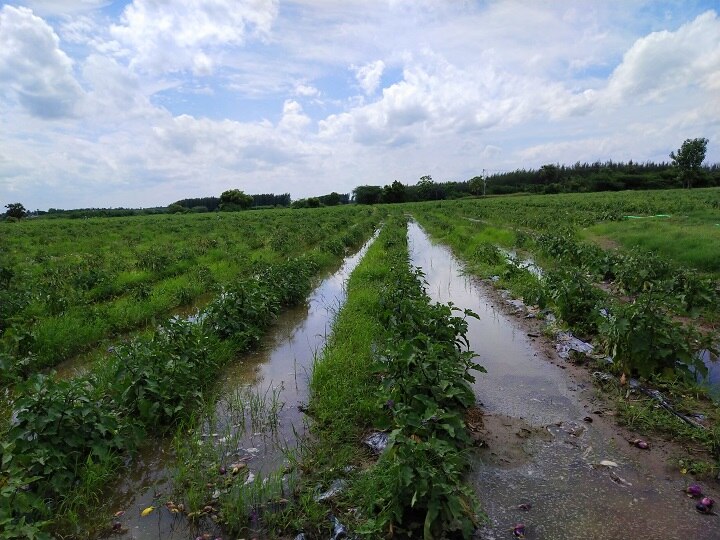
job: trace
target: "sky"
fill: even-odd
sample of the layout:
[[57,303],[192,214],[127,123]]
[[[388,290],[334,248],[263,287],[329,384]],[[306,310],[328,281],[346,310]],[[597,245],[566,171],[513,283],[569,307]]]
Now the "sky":
[[48,0],[19,0],[0,4],[0,206],[20,201],[27,209],[164,206],[182,198],[214,196],[234,187],[249,193],[291,193],[293,199],[351,190],[362,184],[416,183],[422,175],[431,175],[435,181],[464,181],[476,175],[558,163],[606,161],[663,161],[688,138],[708,137],[707,162],[720,162],[720,0],[543,0]]

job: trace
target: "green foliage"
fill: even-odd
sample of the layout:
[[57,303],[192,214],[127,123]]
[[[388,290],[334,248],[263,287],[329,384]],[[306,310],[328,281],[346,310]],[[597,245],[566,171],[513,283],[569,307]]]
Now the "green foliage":
[[242,191],[238,189],[231,189],[223,192],[220,197],[220,210],[227,211],[244,210],[250,208],[253,202],[252,196],[246,194]]
[[652,290],[662,280],[669,278],[672,274],[670,265],[653,253],[631,253],[620,258],[619,264],[616,265],[614,272],[616,276],[616,282],[621,286],[623,290],[629,294],[639,294],[640,292]]
[[575,269],[548,272],[545,277],[546,290],[559,316],[573,328],[584,334],[591,334],[596,332],[598,323],[601,318],[597,304],[604,296],[599,289],[594,286],[583,273]]
[[632,303],[616,303],[611,307],[607,316],[599,326],[600,336],[608,352],[613,357],[617,371],[648,377],[657,373],[671,375],[678,373],[690,379],[707,374],[707,368],[697,353],[703,349],[713,349],[713,345],[709,337],[704,337],[694,328],[685,326],[669,317],[658,298],[652,294],[642,294]]
[[23,218],[27,216],[27,211],[21,203],[11,203],[4,206],[7,208],[6,215],[9,218],[19,219]]
[[385,237],[386,246],[393,248],[392,271],[383,291],[379,319],[389,334],[376,369],[382,381],[378,402],[389,411],[386,427],[391,427],[390,444],[369,478],[375,487],[365,501],[368,513],[375,516],[366,525],[369,531],[391,531],[398,536],[438,538],[455,533],[468,537],[476,525],[477,504],[470,488],[462,482],[468,465],[463,449],[470,443],[464,420],[464,411],[474,403],[474,393],[469,383],[475,381],[470,370],[485,371],[473,361],[475,354],[468,350],[466,317],[476,315],[466,310],[462,317],[453,315],[453,305],[432,304],[422,287],[420,271],[410,272],[407,263],[405,235]]
[[678,176],[687,188],[691,188],[694,182],[697,178],[701,170],[702,162],[704,161],[708,142],[707,138],[696,138],[694,139],[686,139],[677,152],[671,152],[670,156],[673,165],[678,171]]

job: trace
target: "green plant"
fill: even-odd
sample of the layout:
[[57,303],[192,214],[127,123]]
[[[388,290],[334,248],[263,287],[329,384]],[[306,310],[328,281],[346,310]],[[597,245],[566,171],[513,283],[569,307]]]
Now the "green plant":
[[648,377],[654,374],[665,374],[669,376],[679,373],[691,379],[707,374],[707,368],[698,354],[701,349],[713,350],[714,346],[710,337],[701,335],[697,330],[685,326],[666,315],[663,306],[654,294],[642,294],[632,303],[615,303],[599,326],[600,336],[618,371]]
[[596,333],[598,323],[601,318],[597,304],[603,297],[602,292],[591,283],[583,273],[574,270],[559,270],[547,273],[545,279],[546,290],[553,304],[557,310],[558,315],[572,327],[584,334]]

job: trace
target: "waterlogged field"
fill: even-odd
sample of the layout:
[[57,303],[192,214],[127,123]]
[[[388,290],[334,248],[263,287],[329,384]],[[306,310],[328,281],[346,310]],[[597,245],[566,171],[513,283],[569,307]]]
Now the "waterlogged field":
[[60,363],[105,341],[150,324],[175,310],[207,298],[238,278],[250,274],[258,268],[298,256],[315,248],[334,257],[341,255],[346,247],[359,244],[375,219],[373,210],[337,208],[316,212],[310,220],[304,211],[284,211],[212,214],[181,216],[174,215],[78,220],[28,221],[3,225],[0,237],[0,377],[8,381]]
[[[497,520],[514,518],[518,494],[502,485],[506,468],[486,468],[473,454],[483,422],[480,401],[508,414],[533,406],[540,425],[526,425],[530,443],[536,430],[557,440],[537,439],[552,476],[583,463],[583,481],[572,497],[594,492],[599,498],[581,509],[585,520],[603,520],[602,513],[625,512],[633,498],[650,489],[670,528],[684,520],[673,500],[684,482],[666,483],[623,464],[616,471],[635,475],[635,491],[609,492],[597,464],[618,448],[598,430],[586,438],[574,427],[569,436],[561,426],[585,410],[564,386],[565,372],[538,359],[532,341],[484,344],[480,338],[513,340],[517,330],[509,317],[492,317],[492,308],[480,306],[485,321],[478,325],[475,312],[452,305],[476,306],[478,291],[458,283],[458,270],[510,291],[530,317],[550,322],[546,334],[579,337],[595,346],[592,353],[574,351],[568,360],[604,374],[597,384],[615,405],[619,419],[642,433],[661,434],[693,449],[678,465],[687,473],[716,475],[720,443],[720,413],[710,394],[720,318],[720,189],[706,190],[504,197],[385,206],[17,223],[3,225],[0,241],[0,356],[5,399],[0,466],[0,538],[50,537],[89,538],[112,534],[120,538],[271,537],[340,538],[349,531],[364,538],[469,538],[479,526],[510,537],[526,534],[524,525]],[[579,525],[577,510],[558,505],[547,510],[553,521],[535,526],[552,538]],[[142,465],[167,450],[162,489],[126,478],[131,470],[141,477],[155,473]],[[357,256],[344,259],[357,266],[344,285],[345,273],[331,274],[313,291],[317,278],[371,238],[382,222],[382,231]],[[516,468],[512,483],[541,498],[544,488]],[[707,529],[706,516],[698,513],[677,528],[687,537]],[[119,485],[146,488],[150,494],[113,499]],[[50,368],[81,362],[85,369],[58,377]],[[425,255],[409,253],[407,215],[413,216],[409,232]],[[492,485],[505,506],[496,509],[482,487]],[[641,389],[662,391],[672,406],[664,407]],[[425,233],[457,254],[433,248]],[[630,483],[613,471],[612,488]],[[535,421],[525,416],[496,423]],[[519,351],[514,368],[508,350]],[[427,265],[427,276],[410,262]],[[111,517],[117,509],[133,513]],[[525,380],[536,376],[537,389]],[[486,351],[488,374],[481,366]]]
[[[242,351],[254,347],[282,308],[303,303],[315,277],[369,238],[382,217],[372,208],[340,208],[316,211],[289,211],[77,221],[39,221],[8,224],[2,229],[2,317],[0,351],[4,396],[0,490],[0,538],[48,537],[52,533],[79,537],[92,536],[103,489],[121,474],[123,464],[156,437],[171,433],[182,423],[190,422],[216,380],[220,369]],[[83,373],[65,380],[39,372],[102,343],[101,349]],[[173,309],[201,299],[203,304],[192,318],[173,316]]]

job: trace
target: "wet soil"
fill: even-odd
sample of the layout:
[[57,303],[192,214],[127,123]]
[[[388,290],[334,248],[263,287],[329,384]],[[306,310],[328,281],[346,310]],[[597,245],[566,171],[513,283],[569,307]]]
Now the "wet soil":
[[[680,448],[669,442],[646,438],[651,450],[641,450],[628,442],[642,437],[617,425],[605,397],[594,387],[590,372],[559,357],[551,340],[543,336],[544,323],[520,313],[492,285],[463,275],[463,266],[446,247],[433,244],[418,224],[410,223],[411,263],[424,269],[430,296],[437,301],[454,303],[458,308],[474,310],[481,320],[469,319],[470,347],[479,354],[479,362],[489,373],[477,375],[474,388],[483,416],[479,434],[484,444],[474,455],[471,479],[488,519],[475,536],[480,539],[513,538],[512,528],[518,523],[526,524],[526,539],[622,539],[629,538],[694,539],[720,538],[720,517],[696,513],[695,501],[682,492],[693,481],[668,464],[669,458],[680,453]],[[719,493],[715,483],[703,486],[705,492],[716,500]],[[519,505],[531,505],[529,511]]]
[[[225,369],[220,379],[214,417],[216,424],[211,427],[203,426],[202,444],[210,445],[221,455],[226,456],[228,468],[231,462],[245,462],[250,478],[282,469],[288,452],[292,451],[305,432],[305,417],[301,410],[308,397],[308,380],[314,357],[323,346],[335,316],[346,299],[345,282],[368,248],[374,237],[356,253],[346,258],[339,269],[321,280],[304,305],[282,312],[258,348],[239,357]],[[198,524],[191,524],[182,513],[174,513],[164,505],[174,492],[173,478],[175,455],[169,440],[156,441],[137,456],[129,468],[126,477],[109,493],[105,506],[110,512],[123,511],[120,521],[121,531],[103,537],[116,539],[193,539],[205,533],[223,537],[221,528],[206,518]],[[252,395],[264,410],[250,414],[247,405]],[[266,420],[269,415],[276,417],[272,423],[254,424],[252,416],[257,420]],[[142,511],[151,506],[156,508],[148,516],[141,516]]]

